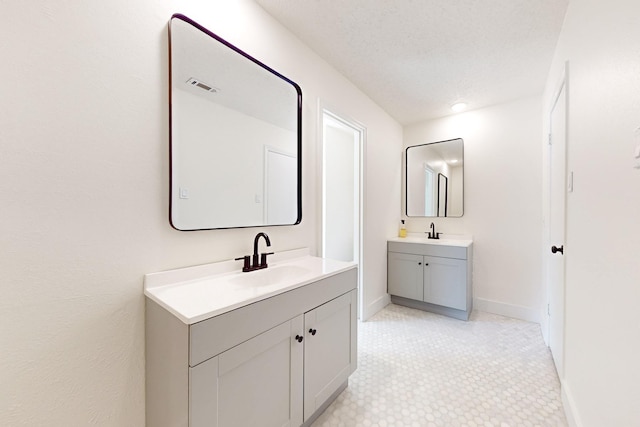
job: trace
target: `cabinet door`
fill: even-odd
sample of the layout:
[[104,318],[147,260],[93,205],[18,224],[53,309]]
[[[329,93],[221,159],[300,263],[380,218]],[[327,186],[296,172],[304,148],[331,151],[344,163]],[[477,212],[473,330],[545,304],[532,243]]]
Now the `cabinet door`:
[[466,282],[466,260],[426,256],[424,258],[424,301],[442,306],[449,307],[461,310],[466,310],[466,293],[467,289]]
[[219,357],[214,357],[196,366],[189,369],[189,427],[216,427],[219,425],[218,420],[218,377]]
[[408,298],[421,301],[423,300],[423,255],[418,255],[392,252],[388,252],[388,293],[392,295]]
[[355,290],[322,305],[304,315],[305,330],[304,369],[304,417],[305,421],[342,385],[356,368],[357,360],[356,348],[357,342],[357,320],[356,316],[357,294]]
[[190,427],[228,427],[241,426],[292,427],[302,425],[302,404],[303,342],[298,342],[295,337],[303,335],[303,316],[290,320],[190,369]]

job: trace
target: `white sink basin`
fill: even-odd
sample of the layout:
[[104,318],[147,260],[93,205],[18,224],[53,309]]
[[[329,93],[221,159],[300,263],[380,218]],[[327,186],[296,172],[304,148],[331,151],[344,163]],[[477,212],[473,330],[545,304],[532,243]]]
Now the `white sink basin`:
[[310,269],[302,266],[294,265],[281,265],[279,266],[269,267],[265,269],[239,274],[229,278],[229,283],[236,285],[254,287],[271,286],[283,282],[289,282],[297,280],[303,276],[308,275],[311,271]]
[[[281,257],[274,256],[274,260],[268,268],[249,272],[241,272],[241,264],[237,261],[229,261],[155,273],[145,275],[145,295],[172,313],[186,324],[192,324],[209,318],[308,284],[356,267],[354,263],[326,259],[305,255],[286,259],[283,252]],[[291,251],[293,256],[299,254],[300,250]]]

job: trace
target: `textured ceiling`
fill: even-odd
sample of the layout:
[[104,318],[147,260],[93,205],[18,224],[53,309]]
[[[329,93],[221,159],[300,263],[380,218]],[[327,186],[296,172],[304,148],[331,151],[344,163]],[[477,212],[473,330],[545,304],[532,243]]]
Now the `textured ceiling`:
[[544,85],[569,0],[254,0],[263,8],[344,75],[403,125],[451,114],[450,106],[457,101],[467,102],[470,110],[541,93]]

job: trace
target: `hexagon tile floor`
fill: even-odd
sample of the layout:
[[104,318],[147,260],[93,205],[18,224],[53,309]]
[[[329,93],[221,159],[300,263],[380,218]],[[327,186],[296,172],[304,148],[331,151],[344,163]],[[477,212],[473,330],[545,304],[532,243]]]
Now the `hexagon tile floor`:
[[314,423],[313,427],[329,426],[360,427],[411,427],[415,426],[490,427],[550,427],[567,426],[560,396],[560,386],[548,347],[544,344],[538,324],[513,319],[482,312],[473,312],[468,322],[462,321],[391,304],[364,323],[359,323],[358,353],[358,370],[350,377],[349,386]]

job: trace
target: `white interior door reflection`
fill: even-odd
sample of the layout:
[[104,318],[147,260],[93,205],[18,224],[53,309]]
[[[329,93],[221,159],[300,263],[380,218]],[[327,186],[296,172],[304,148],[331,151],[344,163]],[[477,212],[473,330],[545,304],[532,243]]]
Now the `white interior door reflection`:
[[297,181],[291,178],[297,175],[297,160],[295,155],[277,150],[271,147],[265,147],[265,175],[264,208],[265,224],[285,224],[295,222],[297,215]]
[[435,204],[436,192],[435,194],[434,176],[434,172],[425,162],[424,166],[425,182],[425,192],[424,196],[425,216],[436,216]]

